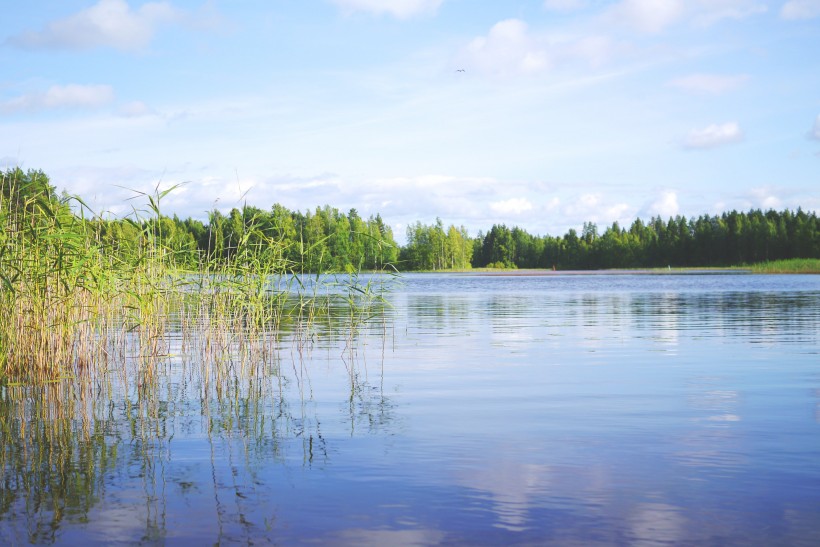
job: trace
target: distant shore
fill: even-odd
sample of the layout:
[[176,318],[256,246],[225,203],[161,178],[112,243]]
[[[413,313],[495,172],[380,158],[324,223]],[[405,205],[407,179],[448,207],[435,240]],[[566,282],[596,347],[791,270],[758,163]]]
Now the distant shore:
[[558,275],[562,276],[571,275],[714,275],[737,274],[820,274],[820,259],[792,259],[739,266],[719,267],[683,267],[583,270],[521,269],[507,269],[485,268],[441,270],[418,272],[412,273],[447,273],[467,275],[496,276],[547,276]]
[[596,270],[572,270],[528,269],[478,269],[452,273],[457,273],[487,276],[562,276],[575,275],[579,276],[590,275],[693,275],[697,274],[704,275],[713,275],[747,273],[753,273],[752,269],[746,268],[657,268],[655,269],[618,269]]

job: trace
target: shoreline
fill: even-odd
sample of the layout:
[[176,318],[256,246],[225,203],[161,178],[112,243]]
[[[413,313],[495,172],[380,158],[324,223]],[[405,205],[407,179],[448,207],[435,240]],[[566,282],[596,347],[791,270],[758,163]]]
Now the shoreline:
[[429,273],[486,276],[521,276],[584,275],[719,275],[742,274],[770,275],[775,274],[802,275],[820,275],[820,259],[789,259],[785,260],[731,266],[671,267],[591,269],[587,270],[559,270],[540,268],[503,269],[485,268],[408,271],[400,273]]
[[486,276],[531,277],[564,276],[621,275],[717,275],[740,274],[750,274],[754,273],[750,268],[720,269],[679,268],[675,269],[617,269],[595,270],[556,270],[544,269],[490,270],[479,269],[475,270],[443,270],[428,272],[406,272],[409,273],[435,273],[459,275]]

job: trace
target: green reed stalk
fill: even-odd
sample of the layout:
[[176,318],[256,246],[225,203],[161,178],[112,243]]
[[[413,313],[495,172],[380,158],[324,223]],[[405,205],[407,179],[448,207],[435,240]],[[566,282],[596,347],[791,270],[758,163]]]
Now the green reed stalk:
[[[190,254],[183,255],[170,244],[166,218],[162,217],[161,202],[175,187],[149,194],[138,192],[134,196],[148,203],[143,210],[134,208],[130,217],[115,224],[96,216],[84,217],[89,210],[79,198],[58,198],[37,172],[22,173],[19,169],[2,174],[0,200],[0,382],[38,384],[103,372],[112,364],[123,378],[129,377],[134,362],[137,386],[151,385],[169,357],[171,333],[178,333],[182,349],[194,356],[216,389],[231,376],[253,377],[278,371],[279,352],[284,335],[292,340],[300,357],[322,333],[318,319],[328,318],[327,334],[332,335],[330,307],[339,290],[321,271],[305,274],[306,264],[323,265],[324,240],[297,248],[298,263],[285,258],[292,253],[271,228],[254,215],[244,219],[229,247],[199,254],[195,271],[190,271]],[[373,318],[383,302],[369,282],[362,284],[354,271],[346,283],[347,345],[351,352],[359,328]],[[293,365],[300,383],[307,373]],[[78,216],[70,206],[80,207]]]

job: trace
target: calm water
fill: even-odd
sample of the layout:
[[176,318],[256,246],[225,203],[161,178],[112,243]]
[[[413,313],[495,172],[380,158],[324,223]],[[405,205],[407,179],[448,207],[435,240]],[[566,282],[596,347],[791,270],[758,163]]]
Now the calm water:
[[156,392],[149,395],[113,374],[85,387],[55,386],[42,390],[4,387],[0,393],[3,481],[0,491],[0,544],[154,544],[511,545],[820,545],[820,276],[732,275],[557,275],[535,276],[407,275],[389,296],[394,309],[354,340],[318,340],[309,347],[282,346],[281,374],[247,377],[236,371],[219,387],[176,349]]

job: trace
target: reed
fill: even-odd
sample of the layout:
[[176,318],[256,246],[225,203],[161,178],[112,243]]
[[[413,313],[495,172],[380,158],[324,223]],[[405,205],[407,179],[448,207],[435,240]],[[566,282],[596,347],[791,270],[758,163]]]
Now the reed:
[[[316,347],[340,348],[350,383],[351,426],[369,407],[370,390],[361,384],[361,355],[370,333],[385,337],[388,310],[386,294],[391,276],[331,275],[320,268],[327,260],[320,242],[294,248],[271,233],[254,217],[247,218],[231,247],[200,252],[192,266],[190,253],[183,258],[168,241],[162,209],[163,198],[174,189],[135,194],[131,216],[115,225],[94,214],[78,197],[57,196],[40,173],[15,170],[0,174],[0,434],[0,466],[5,470],[0,492],[0,513],[25,524],[13,530],[12,543],[54,543],[63,522],[89,515],[104,495],[112,472],[137,464],[144,494],[145,542],[165,536],[166,466],[176,426],[206,433],[214,455],[217,448],[246,458],[246,469],[287,449],[286,437],[301,438],[304,464],[328,457],[318,420],[304,415],[305,395],[311,389],[306,357]],[[229,518],[244,520],[240,483],[235,482],[237,515]],[[213,459],[214,493],[219,491],[217,462]],[[290,408],[289,397],[302,396],[299,407]],[[216,498],[218,519],[226,505]],[[306,272],[305,264],[319,265],[319,271]],[[292,366],[283,366],[290,355]]]
[[[295,254],[285,241],[267,232],[255,217],[246,218],[231,247],[200,252],[192,271],[189,254],[184,262],[165,232],[161,202],[175,188],[135,194],[132,214],[113,231],[111,223],[94,214],[78,197],[57,197],[42,173],[16,169],[2,174],[0,201],[0,383],[38,385],[113,372],[140,387],[151,386],[171,356],[171,348],[183,353],[189,366],[196,366],[216,389],[233,375],[249,378],[279,374],[285,339],[291,340],[293,354],[300,357],[321,335],[334,335],[327,322],[341,298],[347,311],[346,342],[349,349],[362,325],[385,311],[383,295],[374,290],[371,279],[363,283],[354,271],[342,285],[322,271],[305,273],[305,264],[323,264],[322,245],[301,245]],[[299,381],[307,376],[305,369],[294,365]],[[297,263],[285,257],[299,256]]]
[[762,263],[754,264],[748,267],[755,273],[783,273],[806,274],[815,274],[820,273],[820,259],[814,258],[803,258],[801,259],[794,259],[771,261]]

